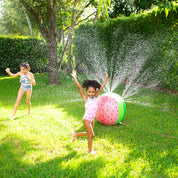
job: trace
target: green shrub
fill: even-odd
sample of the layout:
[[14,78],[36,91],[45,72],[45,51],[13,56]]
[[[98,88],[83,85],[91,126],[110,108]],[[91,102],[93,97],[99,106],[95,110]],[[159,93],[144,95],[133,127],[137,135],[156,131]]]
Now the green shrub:
[[43,72],[47,71],[48,60],[47,51],[47,47],[46,42],[42,39],[33,38],[29,37],[14,37],[0,36],[0,73],[4,74],[7,67],[11,69],[12,72],[16,72],[19,71],[19,67],[20,63],[24,62],[28,62],[29,63],[31,67],[31,71],[36,73],[39,72]]
[[164,40],[162,44],[162,51],[164,62],[163,66],[165,70],[164,77],[164,81],[163,79],[162,84],[164,87],[173,89],[178,90],[178,30],[173,30],[169,38]]
[[[177,79],[177,63],[178,31],[177,27],[178,21],[178,5],[177,7],[177,11],[170,11],[167,18],[164,11],[160,12],[153,11],[149,13],[137,15],[129,17],[124,17],[113,19],[103,23],[87,24],[81,25],[79,28],[75,29],[75,36],[74,41],[75,45],[74,49],[75,61],[81,66],[86,66],[92,72],[93,68],[91,64],[94,59],[100,61],[97,59],[102,58],[104,65],[104,60],[106,61],[107,65],[108,72],[112,80],[115,73],[119,67],[130,57],[130,63],[138,56],[144,60],[144,64],[140,73],[138,77],[143,75],[145,71],[149,71],[149,73],[142,82],[145,84],[153,82],[153,79],[157,81],[161,87],[165,87],[172,90],[178,90]],[[134,79],[137,80],[138,78]]]

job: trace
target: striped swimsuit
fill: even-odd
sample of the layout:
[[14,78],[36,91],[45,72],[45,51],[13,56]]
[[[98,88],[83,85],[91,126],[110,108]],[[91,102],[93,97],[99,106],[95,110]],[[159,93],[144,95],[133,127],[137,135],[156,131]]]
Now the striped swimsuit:
[[92,98],[94,99],[87,97],[87,102],[85,104],[85,113],[83,117],[83,120],[86,119],[91,123],[94,119],[96,115],[98,102],[98,99],[96,97]]
[[21,84],[21,88],[26,91],[27,91],[32,88],[32,85],[30,81],[27,76],[28,75],[25,75],[21,76],[20,80]]

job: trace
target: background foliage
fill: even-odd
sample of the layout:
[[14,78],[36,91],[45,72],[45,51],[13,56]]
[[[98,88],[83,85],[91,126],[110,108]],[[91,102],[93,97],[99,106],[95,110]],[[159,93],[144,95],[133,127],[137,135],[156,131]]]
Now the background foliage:
[[19,67],[20,63],[24,62],[28,62],[30,64],[32,73],[33,72],[45,72],[47,69],[48,60],[47,51],[47,47],[46,42],[42,39],[33,38],[29,37],[15,37],[0,36],[0,73],[5,73],[5,69],[8,67],[10,68],[12,72],[16,72],[19,71]]
[[[2,0],[0,0],[1,15],[0,16],[0,34],[3,35],[14,35],[19,34],[17,35],[29,36],[31,35],[30,32],[29,26],[26,19],[25,14],[20,3],[20,1]],[[40,36],[40,33],[38,29],[30,15],[29,13],[28,15],[29,19],[32,26],[34,36]]]
[[[98,58],[103,58],[103,56],[106,58],[108,66],[108,71],[114,75],[114,73],[117,69],[118,62],[123,63],[125,59],[125,57],[129,51],[129,47],[132,48],[136,43],[141,44],[147,44],[140,47],[143,50],[135,49],[135,53],[138,53],[138,55],[145,55],[146,51],[150,51],[148,55],[149,56],[143,67],[143,70],[139,71],[142,73],[147,70],[150,70],[150,74],[153,75],[148,77],[151,79],[146,81],[149,82],[153,79],[159,79],[161,87],[165,87],[174,90],[178,89],[177,83],[177,70],[178,64],[177,60],[178,52],[178,7],[176,6],[177,11],[174,10],[170,11],[167,17],[164,11],[153,11],[149,13],[145,14],[141,14],[136,16],[124,17],[119,18],[110,20],[104,23],[89,24],[81,25],[75,32],[75,41],[74,39],[75,47],[75,60],[82,65],[88,65],[89,70],[91,65],[85,62],[88,61],[89,58],[91,61],[96,53]],[[148,48],[146,45],[148,44],[150,49],[145,49]],[[97,48],[100,51],[96,51]],[[138,49],[140,46],[138,44]],[[112,68],[112,72],[110,71]]]

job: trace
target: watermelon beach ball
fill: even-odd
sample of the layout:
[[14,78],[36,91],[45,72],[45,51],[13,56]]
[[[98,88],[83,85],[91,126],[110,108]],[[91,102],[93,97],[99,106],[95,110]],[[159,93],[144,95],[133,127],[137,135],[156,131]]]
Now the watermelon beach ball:
[[122,97],[121,98],[118,94],[112,93],[105,93],[99,97],[97,111],[96,115],[96,119],[102,124],[107,125],[112,125],[119,124],[124,117],[125,117],[126,109],[126,105]]

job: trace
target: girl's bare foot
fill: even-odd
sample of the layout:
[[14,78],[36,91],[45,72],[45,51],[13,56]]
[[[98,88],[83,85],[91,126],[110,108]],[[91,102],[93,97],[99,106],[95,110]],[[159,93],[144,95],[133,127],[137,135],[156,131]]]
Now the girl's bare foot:
[[90,154],[95,155],[97,155],[95,151],[91,151]]
[[72,131],[71,138],[71,142],[74,142],[76,138],[74,135],[75,133],[76,132]]
[[31,112],[29,110],[27,115],[30,116],[31,114]]
[[13,116],[9,119],[11,120],[14,120],[15,116]]

